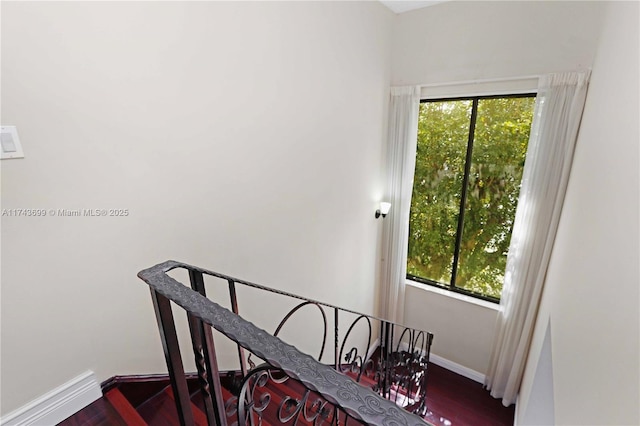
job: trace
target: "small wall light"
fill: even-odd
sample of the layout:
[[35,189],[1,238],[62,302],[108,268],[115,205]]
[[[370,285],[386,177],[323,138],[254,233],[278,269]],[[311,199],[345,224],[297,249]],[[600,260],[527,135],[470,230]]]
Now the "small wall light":
[[384,219],[388,213],[390,211],[391,205],[391,204],[387,202],[381,202],[380,204],[380,208],[376,210],[375,215],[376,218],[379,218],[381,215]]

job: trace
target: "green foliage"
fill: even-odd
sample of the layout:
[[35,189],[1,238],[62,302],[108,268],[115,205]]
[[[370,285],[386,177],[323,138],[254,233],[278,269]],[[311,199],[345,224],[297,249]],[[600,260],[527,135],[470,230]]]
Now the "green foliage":
[[[517,202],[531,124],[535,98],[517,98],[479,99],[472,154],[472,159],[467,189],[461,246],[455,286],[490,297],[500,298],[510,238]],[[423,102],[420,108],[416,165],[410,219],[410,236],[407,273],[446,284],[450,283],[462,192],[472,105],[470,100]]]

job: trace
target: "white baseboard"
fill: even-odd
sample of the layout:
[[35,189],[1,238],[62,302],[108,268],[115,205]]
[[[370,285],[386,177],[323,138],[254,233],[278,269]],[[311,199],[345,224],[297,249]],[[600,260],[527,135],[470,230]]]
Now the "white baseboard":
[[57,424],[103,396],[99,383],[96,379],[95,374],[90,370],[81,375],[56,388],[18,409],[0,418],[0,426],[53,425]]
[[430,354],[430,362],[439,366],[447,369],[462,376],[470,379],[474,381],[479,383],[484,384],[485,379],[485,375],[481,373],[469,368],[456,363],[434,354]]
[[[431,352],[429,359],[430,362],[453,372],[467,378],[479,383],[484,384],[485,379],[485,375],[472,369],[459,364],[432,353]],[[402,342],[400,346],[403,350],[407,351],[409,347],[408,343]]]

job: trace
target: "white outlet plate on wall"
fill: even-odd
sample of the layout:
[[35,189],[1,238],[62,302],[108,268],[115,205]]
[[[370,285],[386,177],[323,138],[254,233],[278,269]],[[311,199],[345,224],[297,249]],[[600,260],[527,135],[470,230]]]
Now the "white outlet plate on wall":
[[24,158],[23,150],[18,135],[16,126],[1,126],[0,137],[0,145],[1,159],[7,159]]

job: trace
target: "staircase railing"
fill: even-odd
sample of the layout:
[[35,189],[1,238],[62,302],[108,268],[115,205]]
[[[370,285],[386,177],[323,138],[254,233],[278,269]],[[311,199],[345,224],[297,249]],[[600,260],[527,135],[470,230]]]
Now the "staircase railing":
[[[312,424],[343,424],[352,421],[373,425],[423,425],[427,423],[418,416],[426,413],[426,389],[428,364],[433,335],[428,332],[413,329],[378,318],[274,289],[175,261],[168,261],[139,272],[138,276],[149,285],[179,419],[182,425],[195,425],[190,396],[181,355],[171,302],[183,308],[186,312],[205,414],[209,425],[227,425],[229,421],[240,424],[260,424],[265,411],[275,400],[276,390],[270,393],[260,389],[268,386],[277,387],[286,381],[289,389],[299,389],[295,396],[280,396],[278,406],[268,408],[275,411],[280,422],[297,424],[300,419]],[[237,285],[257,289],[301,301],[288,312],[272,335],[239,315]],[[286,322],[306,306],[317,307],[322,314],[324,333],[319,356],[315,358],[286,343],[277,336]],[[231,377],[234,396],[222,386],[212,327],[237,344],[239,371]],[[230,311],[206,297],[205,277],[214,277],[227,283],[230,300]],[[328,334],[327,310],[333,313],[333,361],[330,365],[322,362]],[[190,288],[168,275],[171,270],[184,270],[189,273]],[[347,343],[357,327],[365,329],[366,338],[353,348]],[[346,333],[340,328],[345,316],[350,316]],[[257,368],[251,354],[265,361]],[[373,342],[374,327],[379,337]]]

